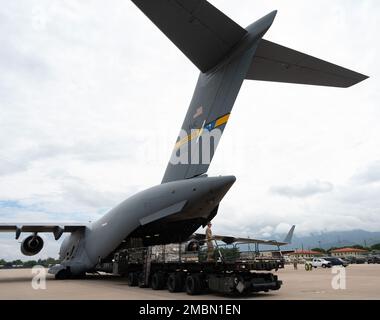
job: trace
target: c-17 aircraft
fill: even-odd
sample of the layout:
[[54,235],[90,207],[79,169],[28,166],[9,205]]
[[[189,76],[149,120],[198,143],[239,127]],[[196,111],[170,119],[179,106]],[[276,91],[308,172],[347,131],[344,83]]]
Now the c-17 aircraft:
[[[66,278],[90,271],[101,261],[107,261],[115,251],[124,245],[140,244],[145,246],[185,241],[198,229],[216,216],[220,203],[235,181],[235,176],[208,177],[206,174],[221,136],[229,119],[235,101],[244,80],[256,80],[338,87],[346,88],[365,80],[366,76],[279,45],[263,38],[275,19],[276,11],[270,13],[247,27],[243,28],[205,0],[133,0],[131,1],[178,47],[200,71],[198,82],[169,163],[160,184],[144,191],[137,193],[114,208],[97,221],[83,225],[59,223],[49,224],[30,224],[26,223],[0,224],[0,232],[15,232],[17,240],[24,233],[33,233],[22,241],[21,250],[25,255],[35,255],[43,248],[43,240],[37,233],[52,232],[57,241],[64,233],[69,233],[61,245],[60,254],[61,264],[50,269],[49,272],[55,274],[57,278]],[[209,144],[205,143],[210,135]]]

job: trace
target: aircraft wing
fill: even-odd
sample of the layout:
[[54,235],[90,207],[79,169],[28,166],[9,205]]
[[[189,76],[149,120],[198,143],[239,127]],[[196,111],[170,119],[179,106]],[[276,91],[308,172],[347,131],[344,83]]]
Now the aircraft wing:
[[39,224],[31,223],[0,223],[0,232],[15,232],[17,240],[22,232],[33,233],[53,233],[56,240],[57,240],[61,237],[63,233],[71,233],[81,229],[84,230],[87,226],[83,224],[63,223],[43,223]]
[[[226,236],[218,235],[214,235],[211,240],[214,240],[221,241],[227,244],[240,243],[253,243],[257,244],[274,245],[278,245],[282,246],[288,244],[283,242],[279,242],[275,240],[266,240],[250,238],[240,237]],[[193,238],[196,240],[201,241],[206,241],[206,238],[204,234],[195,234]]]
[[368,78],[367,76],[311,56],[280,45],[266,40],[262,39],[256,52],[249,70],[245,79],[252,80],[271,81],[289,83],[347,88],[356,84]]
[[[248,244],[249,243],[262,244],[267,245],[280,246],[284,246],[290,244],[292,240],[293,234],[296,226],[292,226],[292,227],[285,238],[284,241],[270,240],[257,239],[245,237],[235,237],[229,236],[213,235],[213,240],[222,241],[227,244],[240,243]],[[205,241],[206,239],[205,235],[197,233],[198,234],[194,234],[193,239],[200,241]]]
[[282,246],[287,245],[287,243],[274,240],[265,240],[259,239],[245,238],[239,237],[234,239],[236,243],[252,243],[269,245],[278,246]]

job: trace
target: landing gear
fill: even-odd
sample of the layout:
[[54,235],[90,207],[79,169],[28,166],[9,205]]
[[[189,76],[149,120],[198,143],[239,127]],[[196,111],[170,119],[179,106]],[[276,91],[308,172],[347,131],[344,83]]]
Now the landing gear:
[[85,279],[86,277],[86,273],[81,273],[77,275],[70,275],[70,279]]
[[63,269],[59,271],[55,274],[55,279],[58,280],[63,280],[70,279],[72,276],[70,271],[66,269]]

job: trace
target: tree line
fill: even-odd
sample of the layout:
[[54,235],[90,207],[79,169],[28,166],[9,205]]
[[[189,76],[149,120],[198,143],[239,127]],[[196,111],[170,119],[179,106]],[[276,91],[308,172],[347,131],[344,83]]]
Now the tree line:
[[18,260],[7,261],[3,259],[0,259],[0,267],[5,268],[11,268],[15,266],[16,266],[20,268],[30,268],[36,265],[47,267],[48,267],[55,264],[59,264],[60,261],[50,257],[46,259],[42,259],[34,260],[24,261],[17,259]]
[[[371,251],[380,251],[380,243],[369,246],[366,247],[361,245],[357,245],[349,246],[350,248],[366,250],[370,252]],[[344,248],[346,247],[332,247],[328,249],[318,248],[314,248],[310,250],[323,253],[329,253],[333,250]]]

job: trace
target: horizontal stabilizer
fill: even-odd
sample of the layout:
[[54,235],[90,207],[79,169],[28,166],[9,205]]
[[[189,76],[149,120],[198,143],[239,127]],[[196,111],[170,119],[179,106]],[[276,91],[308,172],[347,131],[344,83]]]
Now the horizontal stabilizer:
[[367,76],[361,74],[336,65],[274,43],[263,39],[260,43],[246,77],[246,79],[300,84],[326,86],[347,88],[360,82],[368,78]]
[[156,0],[152,1],[142,0],[132,0],[139,9],[176,45],[202,72],[206,72],[216,66],[231,50],[243,37],[248,32],[225,15],[206,0]]

